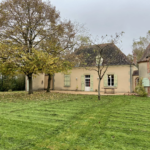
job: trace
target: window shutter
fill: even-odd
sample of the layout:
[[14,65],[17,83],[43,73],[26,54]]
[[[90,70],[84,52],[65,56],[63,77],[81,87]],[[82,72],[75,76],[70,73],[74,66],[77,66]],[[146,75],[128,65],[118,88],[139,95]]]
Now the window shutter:
[[85,89],[85,78],[83,74],[81,77],[81,90],[84,91]]
[[70,75],[64,75],[64,86],[65,86],[69,87],[70,85]]
[[93,91],[93,75],[91,75],[90,78],[90,91]]
[[104,75],[104,87],[107,87],[108,85],[108,80],[107,75]]
[[67,86],[67,77],[68,76],[64,75],[64,86]]
[[67,75],[67,86],[70,86],[70,75]]
[[114,87],[117,87],[118,85],[118,79],[116,74],[114,74]]

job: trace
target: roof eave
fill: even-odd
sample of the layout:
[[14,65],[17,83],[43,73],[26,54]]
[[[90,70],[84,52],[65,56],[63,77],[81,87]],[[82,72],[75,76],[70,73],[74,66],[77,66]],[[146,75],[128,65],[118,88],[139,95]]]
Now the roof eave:
[[147,62],[147,60],[142,60],[144,61],[138,61],[137,63]]

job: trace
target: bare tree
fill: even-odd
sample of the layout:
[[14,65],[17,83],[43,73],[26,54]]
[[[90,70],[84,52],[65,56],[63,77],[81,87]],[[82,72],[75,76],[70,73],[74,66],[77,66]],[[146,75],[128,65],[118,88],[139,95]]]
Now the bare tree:
[[[82,62],[82,66],[86,68],[88,70],[92,70],[97,72],[99,78],[98,85],[98,100],[100,100],[100,89],[101,81],[103,78],[105,74],[108,69],[109,66],[116,62],[116,60],[121,59],[125,59],[126,56],[122,53],[121,53],[123,57],[121,58],[118,57],[118,55],[120,52],[120,51],[114,44],[118,42],[123,33],[122,31],[120,34],[116,34],[115,37],[111,36],[111,40],[107,41],[109,43],[105,43],[104,39],[106,39],[107,35],[104,38],[102,35],[102,40],[101,44],[95,44],[95,42],[90,42],[89,46],[83,47],[80,49],[76,51],[76,54],[84,53],[84,61]],[[92,51],[92,54],[88,53],[88,50]],[[96,61],[92,61],[95,60],[96,55]],[[85,48],[85,51],[81,51],[84,50]]]
[[133,40],[132,49],[132,53],[127,55],[130,60],[133,61],[134,57],[135,54],[137,58],[137,61],[139,61],[143,55],[147,47],[150,43],[150,30],[149,30],[146,35],[145,37],[139,37],[139,38],[135,40],[136,39]]

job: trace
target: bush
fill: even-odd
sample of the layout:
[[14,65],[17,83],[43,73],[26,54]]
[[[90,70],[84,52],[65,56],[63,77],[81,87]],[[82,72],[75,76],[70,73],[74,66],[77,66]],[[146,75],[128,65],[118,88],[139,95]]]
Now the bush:
[[0,79],[0,91],[7,91],[11,89],[12,91],[16,91],[25,90],[25,76],[24,75],[20,75],[12,77],[10,76],[6,76],[2,75]]
[[144,87],[142,83],[142,77],[139,81],[138,85],[136,86],[135,91],[138,95],[142,97],[146,97],[148,94],[146,92]]

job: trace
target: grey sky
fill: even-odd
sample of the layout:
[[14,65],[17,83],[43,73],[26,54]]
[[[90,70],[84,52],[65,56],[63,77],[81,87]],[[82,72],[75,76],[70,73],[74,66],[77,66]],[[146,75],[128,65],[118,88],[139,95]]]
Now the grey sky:
[[61,18],[66,19],[70,19],[70,20],[78,22],[82,24],[85,24],[85,27],[90,30],[88,31],[93,35],[91,36],[96,37],[98,35],[100,37],[107,34],[110,35],[115,35],[116,31],[118,33],[122,31],[126,32],[125,33],[121,39],[122,43],[119,47],[126,55],[132,52],[132,47],[133,39],[137,39],[141,36],[145,36],[148,30],[150,30],[150,0],[50,0],[52,5],[57,7],[55,8],[59,11],[60,11]]

